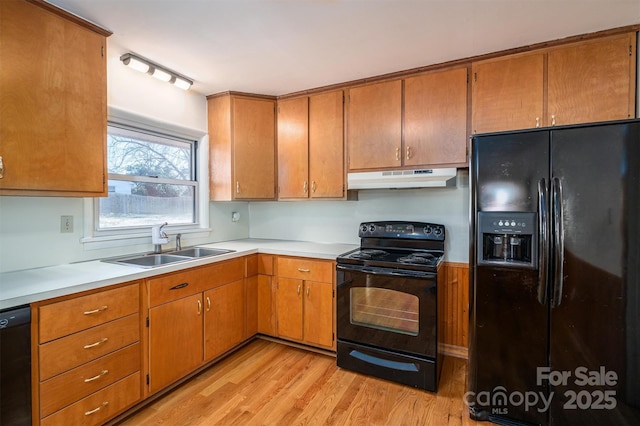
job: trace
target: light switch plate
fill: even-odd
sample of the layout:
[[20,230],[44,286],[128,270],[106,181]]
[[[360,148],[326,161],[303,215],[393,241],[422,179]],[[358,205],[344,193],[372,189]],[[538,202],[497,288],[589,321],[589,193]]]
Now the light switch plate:
[[63,233],[73,233],[73,216],[67,215],[63,215],[62,217],[61,215],[60,228],[60,232]]

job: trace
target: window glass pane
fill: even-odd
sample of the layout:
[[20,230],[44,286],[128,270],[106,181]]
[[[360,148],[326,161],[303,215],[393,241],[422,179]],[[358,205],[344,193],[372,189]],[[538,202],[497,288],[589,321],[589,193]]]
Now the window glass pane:
[[167,222],[171,225],[195,225],[197,221],[197,204],[198,183],[195,176],[196,152],[196,142],[145,130],[140,130],[111,122],[108,127],[107,144],[107,157],[109,176],[107,198],[101,198],[96,202],[98,211],[95,229],[102,230],[148,227]]
[[163,141],[159,138],[141,133],[132,135],[132,132],[110,126],[107,140],[108,152],[108,172],[114,174],[140,176],[147,176],[159,178],[186,180],[191,180],[193,176],[192,147],[191,143],[175,141],[168,139]]
[[99,229],[128,227],[151,226],[164,222],[171,224],[189,224],[194,223],[195,217],[194,207],[195,187],[186,185],[161,184],[115,180],[108,180],[109,192],[108,198],[100,199]]

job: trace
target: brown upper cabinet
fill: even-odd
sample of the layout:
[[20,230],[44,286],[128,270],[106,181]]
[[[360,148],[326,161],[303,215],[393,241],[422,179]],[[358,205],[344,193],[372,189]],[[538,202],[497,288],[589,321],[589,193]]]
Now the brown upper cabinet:
[[627,33],[556,48],[549,51],[548,56],[548,108],[546,125],[561,125],[577,123],[595,122],[630,118],[635,116],[635,76],[636,54],[636,33]]
[[1,0],[0,5],[0,111],[0,195],[105,196],[107,184],[106,151],[107,107],[106,76],[106,38],[111,33],[48,4],[15,0]]
[[343,91],[334,91],[311,96],[278,101],[278,167],[279,199],[342,198],[344,194],[344,148],[343,135],[344,129],[343,106]]
[[275,199],[275,98],[267,97],[226,94],[208,97],[208,120],[210,155],[210,199],[214,201]]
[[635,115],[635,76],[636,46],[635,33],[625,33],[616,35],[573,43],[527,53],[506,56],[473,63],[472,68],[472,132],[479,133],[630,118]]
[[429,72],[400,80],[396,80],[352,88],[350,92],[348,126],[349,170],[382,169],[386,168],[464,165],[466,161],[467,133],[467,66],[453,69]]
[[349,170],[356,170],[401,167],[402,160],[402,80],[393,80],[374,84],[356,87],[349,89],[349,103],[348,107],[347,134]]
[[438,166],[461,165],[466,164],[467,146],[467,67],[428,73],[404,80],[404,135],[403,166]]

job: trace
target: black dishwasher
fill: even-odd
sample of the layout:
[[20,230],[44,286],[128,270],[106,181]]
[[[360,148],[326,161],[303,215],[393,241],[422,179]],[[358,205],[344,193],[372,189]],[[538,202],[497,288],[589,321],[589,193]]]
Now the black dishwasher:
[[31,311],[29,306],[22,306],[5,310],[0,310],[0,425],[12,426],[31,425],[31,361],[30,328]]

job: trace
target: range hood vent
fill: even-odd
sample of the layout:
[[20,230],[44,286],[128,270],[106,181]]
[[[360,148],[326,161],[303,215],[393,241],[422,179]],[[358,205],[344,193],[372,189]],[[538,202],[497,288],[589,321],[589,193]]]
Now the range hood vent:
[[348,190],[367,189],[394,189],[413,188],[436,187],[452,187],[456,185],[456,168],[440,168],[436,169],[399,170],[347,173]]

